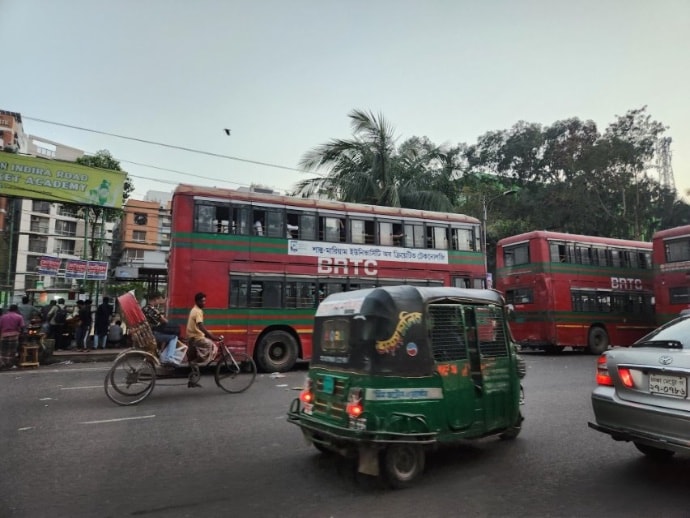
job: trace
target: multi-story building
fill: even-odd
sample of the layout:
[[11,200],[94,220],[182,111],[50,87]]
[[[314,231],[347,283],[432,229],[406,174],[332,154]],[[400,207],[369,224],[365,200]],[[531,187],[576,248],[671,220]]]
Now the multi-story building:
[[145,280],[151,289],[162,290],[167,280],[167,257],[170,249],[171,227],[171,193],[148,191],[144,200],[128,199],[123,208],[123,216],[118,227],[114,230],[115,237],[111,264],[114,268],[116,279],[136,279]]

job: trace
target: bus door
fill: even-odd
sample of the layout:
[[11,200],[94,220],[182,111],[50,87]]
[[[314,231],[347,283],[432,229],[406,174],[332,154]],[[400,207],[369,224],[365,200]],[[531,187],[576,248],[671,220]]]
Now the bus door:
[[448,427],[453,430],[459,431],[482,425],[483,415],[480,404],[481,392],[475,387],[473,379],[470,374],[470,368],[466,334],[463,323],[462,306],[455,304],[431,304],[429,308],[430,343],[437,373],[440,377],[443,391],[443,402],[444,412]]

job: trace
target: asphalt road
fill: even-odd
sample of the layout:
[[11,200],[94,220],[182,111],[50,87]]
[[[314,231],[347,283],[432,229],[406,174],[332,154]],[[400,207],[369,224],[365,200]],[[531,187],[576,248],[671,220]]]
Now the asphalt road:
[[688,516],[690,456],[677,456],[667,465],[646,460],[631,444],[619,443],[586,427],[592,417],[589,396],[593,384],[595,357],[565,353],[559,356],[527,354],[525,421],[521,435],[513,442],[488,439],[431,453],[425,474],[413,488],[397,491],[388,490],[375,479],[356,475],[353,463],[322,454],[304,443],[298,429],[286,422],[285,414],[304,378],[305,370],[290,373],[279,379],[262,374],[245,394],[226,395],[206,375],[202,389],[187,389],[185,380],[159,382],[150,398],[135,407],[117,407],[104,396],[103,381],[108,364],[80,364],[0,373],[0,516],[19,517],[254,517],[320,517],[579,516]]

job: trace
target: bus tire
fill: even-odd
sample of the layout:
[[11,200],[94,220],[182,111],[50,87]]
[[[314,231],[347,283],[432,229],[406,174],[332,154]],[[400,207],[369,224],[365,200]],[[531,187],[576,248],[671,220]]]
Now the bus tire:
[[591,355],[599,355],[606,351],[609,346],[609,338],[605,329],[598,326],[590,328],[588,339],[588,346],[587,348]]
[[267,332],[260,341],[256,351],[256,362],[261,370],[265,372],[286,372],[293,368],[298,356],[298,347],[295,338],[288,332],[280,330]]

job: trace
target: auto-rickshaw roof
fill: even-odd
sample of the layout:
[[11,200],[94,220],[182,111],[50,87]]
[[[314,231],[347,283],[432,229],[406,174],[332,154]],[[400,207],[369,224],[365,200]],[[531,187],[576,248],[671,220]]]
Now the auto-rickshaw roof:
[[422,287],[407,285],[391,286],[337,293],[329,296],[318,306],[316,317],[336,315],[351,315],[361,313],[375,313],[382,307],[386,307],[390,310],[409,310],[413,307],[420,308],[426,304],[446,300],[458,303],[496,304],[503,305],[503,299],[498,291],[487,289],[469,289],[450,287]]

